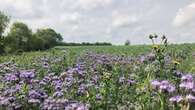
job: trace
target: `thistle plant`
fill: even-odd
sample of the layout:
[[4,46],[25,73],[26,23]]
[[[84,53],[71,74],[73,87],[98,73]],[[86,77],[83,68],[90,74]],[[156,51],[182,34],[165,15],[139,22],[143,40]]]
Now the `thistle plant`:
[[161,38],[160,44],[158,44],[154,41],[157,39],[158,39],[158,35],[155,34],[151,35],[153,34],[149,35],[149,37],[152,41],[152,51],[155,55],[155,59],[158,63],[159,67],[159,74],[160,76],[158,77],[167,77],[167,76],[164,72],[165,67],[165,63],[166,51],[168,47],[168,44],[167,39],[165,35],[164,34]]

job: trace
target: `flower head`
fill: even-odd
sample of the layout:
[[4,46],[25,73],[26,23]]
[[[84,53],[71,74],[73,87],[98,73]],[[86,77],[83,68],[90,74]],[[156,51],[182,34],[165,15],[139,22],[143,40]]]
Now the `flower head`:
[[154,89],[155,87],[155,89],[159,87],[161,83],[157,80],[153,80],[152,82],[151,80],[151,84]]
[[169,101],[173,103],[178,103],[182,101],[183,99],[183,97],[181,96],[174,96],[170,98]]
[[186,99],[190,102],[195,102],[195,96],[194,96],[191,94],[190,94],[186,96]]
[[193,76],[190,74],[186,74],[188,75],[183,75],[181,78],[182,81],[191,81],[189,82],[193,81]]

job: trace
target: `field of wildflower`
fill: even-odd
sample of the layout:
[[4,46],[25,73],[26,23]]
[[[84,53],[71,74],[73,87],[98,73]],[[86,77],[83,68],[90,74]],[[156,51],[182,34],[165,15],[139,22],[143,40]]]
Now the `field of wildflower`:
[[[193,73],[195,73],[195,45],[191,44],[169,45],[165,36],[161,37],[153,36],[151,34],[150,38],[153,43],[152,45],[122,46],[112,46],[64,47],[56,47],[47,51],[22,53],[21,55],[14,55],[0,56],[0,110],[195,110],[195,78]],[[159,41],[161,43],[156,43],[155,41]]]

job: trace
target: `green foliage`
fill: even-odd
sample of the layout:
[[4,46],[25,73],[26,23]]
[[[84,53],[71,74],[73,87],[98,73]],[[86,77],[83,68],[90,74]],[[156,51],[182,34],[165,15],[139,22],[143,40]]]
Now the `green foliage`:
[[58,33],[54,32],[56,31],[50,28],[42,29],[38,29],[36,33],[32,33],[31,29],[24,23],[20,22],[17,22],[13,23],[7,36],[3,37],[2,35],[9,22],[9,17],[8,17],[4,14],[1,11],[0,14],[0,54],[5,53],[22,53],[19,51],[26,51],[43,50],[48,49],[57,45],[63,40],[62,36]]
[[[5,41],[6,45],[9,50],[8,53],[9,51],[13,52],[21,49],[21,50],[28,51],[37,50],[41,50],[48,49],[58,44],[56,43],[59,42],[62,40],[62,36],[54,31],[54,30],[49,28],[47,29],[40,29],[35,33],[33,34],[31,30],[30,30],[26,24],[19,22],[15,22],[12,26],[8,35],[5,39]],[[10,49],[11,47],[11,51]]]
[[0,54],[4,52],[4,48],[3,35],[2,35],[7,26],[9,22],[9,17],[4,14],[4,13],[0,11]]
[[53,29],[49,28],[45,29],[38,29],[36,33],[34,34],[35,38],[40,39],[42,40],[42,44],[44,45],[42,45],[44,49],[47,49],[52,47],[56,45],[58,41],[59,42],[62,41],[62,36],[58,33],[56,33]]
[[1,38],[3,33],[9,22],[9,17],[4,14],[4,13],[0,11],[0,38]]
[[30,44],[30,40],[32,36],[32,32],[28,27],[26,24],[19,22],[15,22],[12,26],[9,33],[8,32],[8,36],[5,39],[6,42],[5,42],[7,46],[8,46],[14,50],[21,49],[25,51],[28,51],[30,47],[29,44]]
[[44,48],[43,39],[38,37],[34,34],[33,34],[32,38],[30,40],[30,45],[29,43],[30,49],[31,50],[44,50]]

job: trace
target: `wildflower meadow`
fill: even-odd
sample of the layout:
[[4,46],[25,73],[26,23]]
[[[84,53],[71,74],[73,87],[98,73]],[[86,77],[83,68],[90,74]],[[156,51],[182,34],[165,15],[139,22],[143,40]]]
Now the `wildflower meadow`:
[[29,52],[25,52],[20,55],[10,55],[0,56],[0,110],[195,110],[195,79],[194,75],[195,71],[195,44],[182,44],[178,45],[174,44],[170,44],[165,36],[160,37],[156,35],[150,35],[149,38],[153,45],[115,46],[88,46],[90,47],[80,46],[73,47],[59,46],[45,51]]

